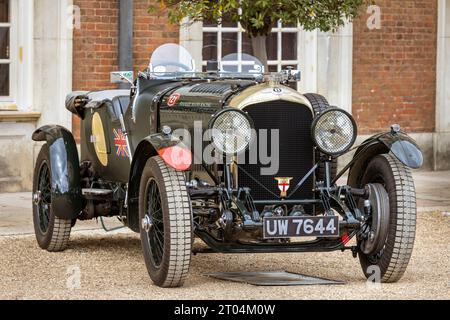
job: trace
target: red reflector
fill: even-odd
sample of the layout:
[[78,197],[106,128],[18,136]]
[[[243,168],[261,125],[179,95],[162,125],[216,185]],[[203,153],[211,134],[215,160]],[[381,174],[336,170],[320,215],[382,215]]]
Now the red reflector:
[[341,239],[344,245],[346,244],[351,240],[349,236],[347,235],[349,234],[344,234]]
[[170,166],[177,170],[182,171],[186,171],[191,167],[192,163],[192,155],[191,151],[185,148],[177,146],[166,148],[158,150],[158,153],[165,162]]

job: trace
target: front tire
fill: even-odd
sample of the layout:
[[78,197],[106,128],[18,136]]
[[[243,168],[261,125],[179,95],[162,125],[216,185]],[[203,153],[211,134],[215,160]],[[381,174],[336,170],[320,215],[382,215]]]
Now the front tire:
[[62,251],[66,248],[69,241],[72,224],[72,220],[66,220],[56,217],[51,205],[52,201],[51,180],[52,175],[50,162],[49,151],[47,144],[42,147],[38,156],[34,172],[33,187],[33,220],[35,233],[38,244],[41,248],[50,252],[57,252]]
[[190,267],[192,244],[192,211],[186,185],[184,174],[166,165],[160,157],[153,157],[148,160],[141,177],[139,200],[140,234],[144,258],[149,275],[155,284],[161,287],[178,287],[182,286],[187,276]]
[[[377,156],[371,160],[362,179],[361,184],[363,186],[369,183],[378,183],[384,186],[388,194],[389,208],[389,226],[385,242],[381,250],[374,254],[370,255],[366,255],[360,249],[359,256],[362,269],[367,278],[374,276],[374,267],[379,268],[382,283],[388,283],[397,282],[404,274],[409,263],[412,253],[414,244],[416,228],[416,200],[415,187],[410,169],[405,166],[391,154],[386,154]],[[357,245],[361,245],[360,241]]]

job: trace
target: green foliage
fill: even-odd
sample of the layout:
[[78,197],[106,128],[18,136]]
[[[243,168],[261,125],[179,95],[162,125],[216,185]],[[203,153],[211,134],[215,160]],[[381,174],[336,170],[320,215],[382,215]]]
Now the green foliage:
[[250,36],[267,35],[277,21],[281,20],[286,24],[300,24],[307,31],[318,29],[325,32],[335,31],[348,21],[352,21],[360,12],[362,7],[374,2],[372,0],[160,0],[160,6],[153,5],[149,8],[149,12],[154,12],[162,9],[167,10],[170,23],[179,23],[185,16],[191,21],[199,21],[204,20],[218,22],[224,17],[235,22],[240,22]]

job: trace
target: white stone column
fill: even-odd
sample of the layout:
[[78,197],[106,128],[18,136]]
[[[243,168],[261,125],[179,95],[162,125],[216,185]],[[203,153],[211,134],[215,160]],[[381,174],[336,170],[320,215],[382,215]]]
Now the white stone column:
[[434,136],[434,166],[435,170],[450,170],[450,62],[450,1],[444,0],[438,0],[438,36],[437,40],[438,44],[437,53],[437,78],[436,101],[436,132]]
[[17,25],[19,29],[17,36],[17,50],[18,54],[17,65],[17,75],[16,91],[17,89],[16,102],[19,111],[30,111],[33,107],[33,87],[34,83],[33,74],[33,63],[34,49],[33,40],[34,18],[34,0],[18,0]]
[[[302,72],[302,80],[300,84],[300,92],[305,93],[318,93],[326,97],[330,105],[339,107],[347,111],[352,114],[352,92],[353,58],[353,25],[350,23],[339,29],[336,33],[326,33],[317,31],[309,32],[302,32],[301,36],[300,53],[300,64]],[[347,163],[351,158],[345,157],[339,159],[339,167]]]
[[299,84],[299,91],[302,93],[318,93],[318,31],[313,31],[309,32],[305,31],[301,31],[300,34],[298,47],[300,52],[300,57],[299,66],[302,74],[302,78]]
[[302,80],[300,84],[300,91],[304,93],[310,92],[324,95],[330,103],[352,113],[352,94],[353,38],[353,25],[350,23],[341,28],[335,33],[325,33],[316,31],[310,32],[305,31],[301,33],[300,54],[300,66],[302,70]]
[[326,96],[331,105],[338,106],[352,114],[352,85],[353,63],[353,25],[350,23],[341,28],[335,33],[319,33],[318,42],[318,92]]
[[203,22],[189,23],[186,19],[181,22],[180,28],[180,44],[188,50],[188,52],[192,55],[195,62],[197,72],[202,72],[202,65],[203,35],[203,30],[202,32]]
[[59,124],[71,130],[72,118],[71,113],[66,110],[64,104],[66,95],[72,90],[72,51],[73,33],[71,21],[72,21],[72,0],[34,0],[35,19],[34,26],[34,109],[42,113],[39,125],[52,124]]

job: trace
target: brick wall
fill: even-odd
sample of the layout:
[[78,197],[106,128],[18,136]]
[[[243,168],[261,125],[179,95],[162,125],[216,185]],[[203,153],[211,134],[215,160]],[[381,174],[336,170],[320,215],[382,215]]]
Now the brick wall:
[[435,0],[416,1],[412,0],[376,0],[376,4],[381,7],[382,19],[382,25],[380,30],[369,30],[366,25],[368,15],[364,15],[354,23],[353,107],[353,112],[359,124],[362,134],[378,131],[387,127],[393,123],[398,123],[409,132],[432,132],[435,128],[436,51],[437,42],[436,38],[437,30],[437,5]]
[[[74,30],[73,53],[73,90],[91,90],[112,89],[118,86],[110,83],[110,72],[118,69],[118,30],[119,0],[74,0],[74,5],[81,7],[81,30]],[[177,26],[169,25],[165,13],[147,14],[149,4],[156,1],[144,0],[134,0],[134,7],[134,67],[135,71],[145,69],[149,62],[150,56],[153,50],[162,44],[170,42],[178,43],[179,32]],[[75,137],[79,140],[79,119],[74,116],[73,129]]]
[[[435,110],[437,2],[433,0],[416,1],[412,0],[377,0],[376,2],[382,9],[382,28],[378,30],[369,30],[366,25],[367,14],[354,22],[353,112],[360,126],[360,133],[370,133],[384,129],[394,122],[399,123],[409,132],[433,132],[435,127]],[[109,72],[118,68],[118,0],[74,0],[74,4],[81,8],[81,30],[74,30],[73,90],[98,90],[116,87],[109,83]],[[169,24],[164,14],[158,13],[151,15],[146,12],[150,0],[135,0],[134,51],[135,71],[144,69],[148,64],[151,53],[159,45],[170,42],[178,43],[178,28]],[[79,136],[79,126],[77,118],[74,123],[75,136]]]
[[152,52],[161,45],[168,43],[179,43],[179,30],[178,26],[169,24],[166,13],[156,13],[150,15],[147,11],[148,5],[156,1],[140,0],[135,0],[135,5],[134,14],[135,18],[134,27],[134,50],[135,70],[143,70],[148,66]]

